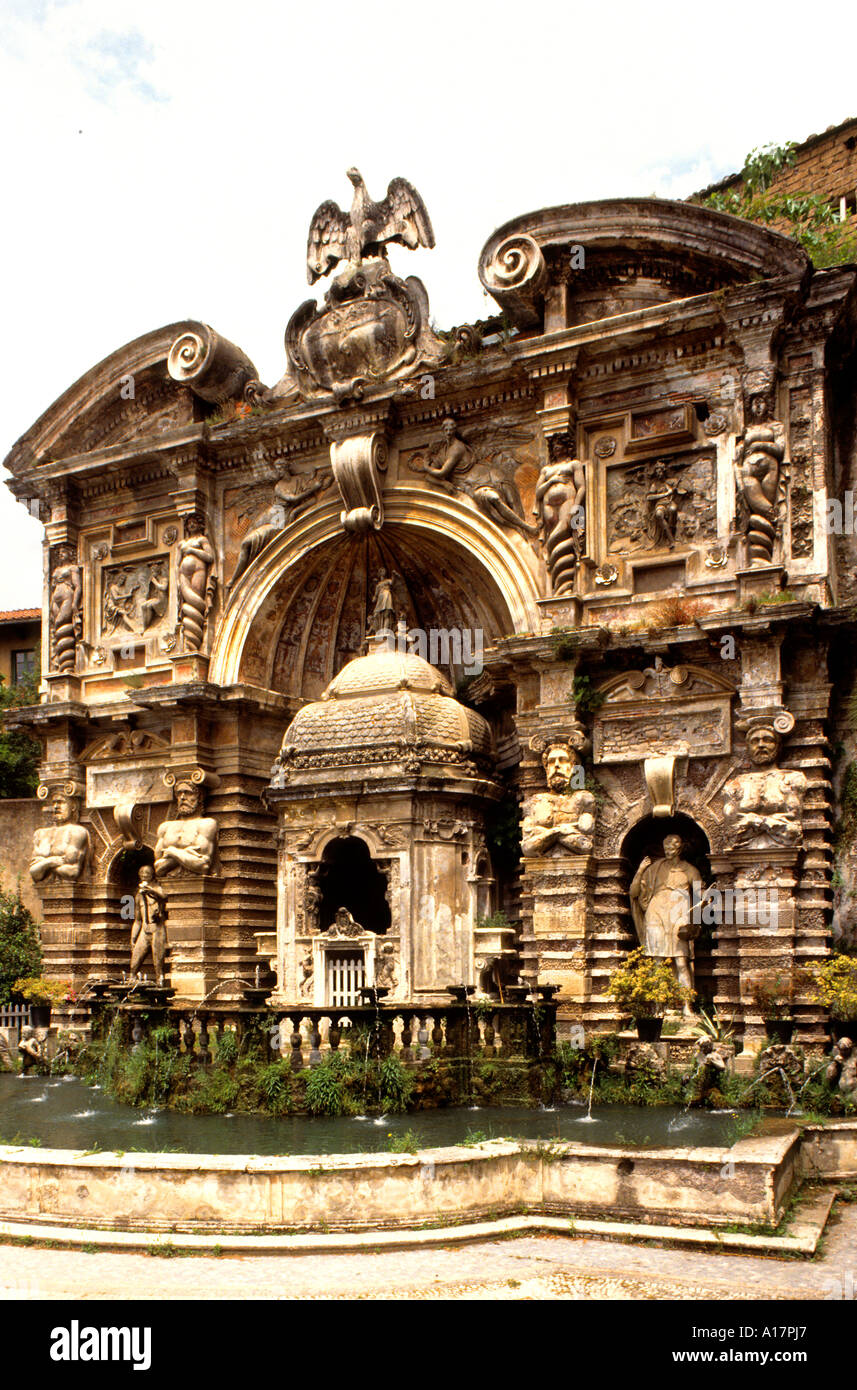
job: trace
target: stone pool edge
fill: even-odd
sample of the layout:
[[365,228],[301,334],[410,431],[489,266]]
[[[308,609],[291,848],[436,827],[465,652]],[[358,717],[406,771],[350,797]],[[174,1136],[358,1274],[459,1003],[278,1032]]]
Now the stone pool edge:
[[585,1145],[571,1141],[491,1140],[474,1146],[424,1149],[414,1154],[379,1153],[315,1156],[205,1155],[178,1153],[130,1153],[0,1147],[0,1221],[96,1228],[105,1226],[124,1232],[272,1234],[385,1232],[441,1226],[447,1239],[454,1223],[489,1223],[521,1215],[690,1227],[742,1224],[777,1228],[790,1197],[804,1178],[844,1177],[851,1162],[857,1176],[857,1124],[850,1124],[832,1140],[821,1141],[818,1134],[833,1127],[806,1127],[813,1148],[802,1158],[807,1139],[797,1127],[781,1135],[744,1138],[731,1147],[635,1149]]

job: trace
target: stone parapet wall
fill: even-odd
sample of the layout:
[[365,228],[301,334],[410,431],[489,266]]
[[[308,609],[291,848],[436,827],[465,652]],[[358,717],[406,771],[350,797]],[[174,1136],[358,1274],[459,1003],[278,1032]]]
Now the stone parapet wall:
[[105,1225],[124,1230],[147,1229],[180,1231],[387,1230],[440,1222],[495,1218],[521,1211],[657,1220],[678,1227],[702,1224],[723,1225],[737,1220],[776,1226],[798,1174],[799,1133],[796,1129],[783,1136],[742,1140],[731,1148],[629,1150],[565,1143],[552,1145],[547,1156],[541,1146],[497,1140],[463,1151],[459,1148],[427,1149],[413,1155],[376,1154],[299,1157],[218,1156],[186,1154],[85,1155],[63,1150],[0,1149],[0,1218],[74,1225]]

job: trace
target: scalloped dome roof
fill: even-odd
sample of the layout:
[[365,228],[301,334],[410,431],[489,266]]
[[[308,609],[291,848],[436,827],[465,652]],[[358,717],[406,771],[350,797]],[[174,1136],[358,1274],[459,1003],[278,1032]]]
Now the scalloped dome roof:
[[322,696],[322,700],[360,695],[385,693],[404,689],[454,697],[454,691],[447,678],[419,655],[381,649],[347,663],[330,683]]
[[320,699],[302,706],[286,730],[280,757],[284,764],[322,770],[357,764],[408,764],[407,771],[415,771],[414,763],[465,766],[473,762],[486,765],[493,755],[490,727],[480,715],[457,701],[448,679],[418,655],[387,651],[384,647],[351,661],[334,677]]

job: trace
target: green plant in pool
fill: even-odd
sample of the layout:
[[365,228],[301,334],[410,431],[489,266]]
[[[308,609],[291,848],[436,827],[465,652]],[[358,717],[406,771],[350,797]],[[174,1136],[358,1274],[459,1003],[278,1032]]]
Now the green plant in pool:
[[388,1140],[387,1148],[390,1153],[416,1153],[420,1146],[419,1137],[413,1129],[408,1129],[398,1134],[389,1131],[387,1136]]

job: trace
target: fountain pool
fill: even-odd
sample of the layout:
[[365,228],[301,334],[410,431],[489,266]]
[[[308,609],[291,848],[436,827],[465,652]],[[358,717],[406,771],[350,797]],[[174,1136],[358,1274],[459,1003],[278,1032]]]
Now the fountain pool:
[[183,1114],[173,1110],[138,1110],[114,1101],[102,1091],[73,1078],[25,1077],[2,1073],[0,1077],[0,1138],[4,1143],[38,1140],[46,1148],[153,1152],[169,1150],[191,1153],[281,1155],[388,1152],[397,1138],[412,1130],[419,1148],[434,1148],[496,1138],[572,1141],[590,1145],[645,1147],[728,1146],[737,1135],[734,1112],[683,1111],[674,1107],[594,1106],[591,1123],[586,1123],[586,1106],[571,1105],[531,1110],[509,1107],[433,1110],[371,1118],[281,1117],[241,1113],[226,1115]]

